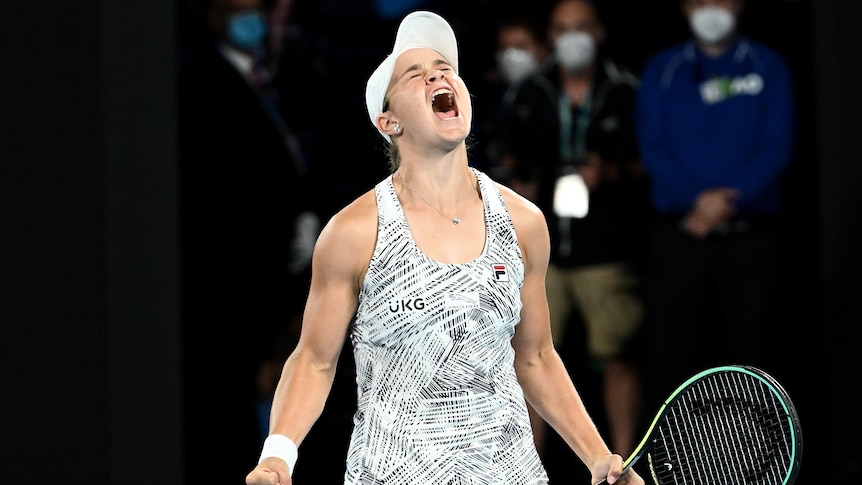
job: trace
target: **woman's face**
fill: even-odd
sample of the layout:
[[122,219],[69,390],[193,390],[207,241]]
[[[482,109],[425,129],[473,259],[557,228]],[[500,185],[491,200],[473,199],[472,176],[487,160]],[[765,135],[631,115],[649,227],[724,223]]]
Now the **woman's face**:
[[432,137],[441,138],[454,142],[462,142],[469,134],[472,118],[472,109],[469,91],[452,66],[436,50],[425,48],[416,48],[404,52],[397,59],[387,94],[388,104],[393,117],[403,128],[403,137]]

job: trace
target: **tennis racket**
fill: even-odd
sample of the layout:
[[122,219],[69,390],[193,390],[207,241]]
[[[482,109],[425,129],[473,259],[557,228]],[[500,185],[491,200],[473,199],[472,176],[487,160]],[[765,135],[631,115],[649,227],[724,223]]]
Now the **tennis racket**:
[[[802,453],[802,434],[797,412],[787,393],[777,380],[762,370],[749,366],[721,366],[705,370],[688,379],[667,398],[656,415],[648,431],[633,453],[624,463],[624,470],[628,470],[644,456],[648,459],[649,471],[656,485],[791,485],[795,480],[800,466]],[[596,485],[607,485],[605,479]]]

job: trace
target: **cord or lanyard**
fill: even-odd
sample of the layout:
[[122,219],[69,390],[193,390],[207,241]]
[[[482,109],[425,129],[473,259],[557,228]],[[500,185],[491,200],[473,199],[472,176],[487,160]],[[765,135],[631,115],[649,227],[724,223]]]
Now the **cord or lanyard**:
[[560,123],[560,153],[561,159],[566,163],[579,156],[583,156],[586,152],[586,143],[587,129],[590,121],[591,101],[591,97],[589,92],[587,92],[578,112],[577,120],[573,120],[571,106],[568,98],[565,93],[561,93],[559,97],[558,104]]
[[[570,192],[576,186],[580,187],[579,196],[568,195],[575,198],[586,197],[587,190],[575,166],[576,160],[586,155],[586,143],[587,129],[590,121],[591,101],[590,93],[588,90],[579,109],[577,119],[573,121],[571,105],[568,98],[564,92],[559,95],[558,107],[560,122],[560,157],[561,165],[555,189],[555,204],[557,197],[563,197],[561,191]],[[570,255],[573,249],[570,231],[572,220],[572,215],[562,215],[558,212],[558,222],[560,233],[557,251],[562,258]],[[581,217],[585,216],[588,204],[588,198],[582,201],[584,205]],[[571,181],[565,183],[570,177],[576,177],[574,186]]]

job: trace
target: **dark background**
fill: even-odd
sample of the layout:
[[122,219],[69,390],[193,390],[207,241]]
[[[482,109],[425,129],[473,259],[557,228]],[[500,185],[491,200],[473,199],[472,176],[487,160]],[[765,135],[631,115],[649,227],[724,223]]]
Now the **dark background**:
[[[242,478],[218,476],[219,462],[206,469],[187,470],[187,456],[212,446],[231,447],[230,437],[201,444],[183,432],[182,355],[205,351],[207,342],[181,342],[175,118],[175,76],[188,30],[183,6],[171,2],[96,0],[45,3],[13,0],[0,4],[4,69],[0,91],[0,448],[0,485],[59,482],[71,485],[241,483]],[[857,0],[750,0],[744,24],[750,35],[774,46],[786,56],[796,76],[799,131],[797,157],[786,176],[787,211],[782,300],[769,369],[785,386],[798,405],[806,440],[800,483],[860,483],[860,421],[853,412],[862,405],[858,388],[862,357],[855,338],[861,322],[862,183],[862,95],[856,84],[862,75],[858,58],[862,4]],[[364,79],[391,46],[395,25],[376,19],[364,2],[327,0],[301,10],[328,53],[332,70],[318,101],[325,118],[329,150],[319,154],[329,176],[333,209],[369,187],[384,173],[385,162],[363,106]],[[648,54],[685,34],[675,1],[608,0],[602,7],[617,57],[638,69]],[[481,104],[480,79],[491,62],[492,20],[500,1],[435,3],[450,20],[461,40],[462,73]],[[227,332],[238,322],[221,322]]]

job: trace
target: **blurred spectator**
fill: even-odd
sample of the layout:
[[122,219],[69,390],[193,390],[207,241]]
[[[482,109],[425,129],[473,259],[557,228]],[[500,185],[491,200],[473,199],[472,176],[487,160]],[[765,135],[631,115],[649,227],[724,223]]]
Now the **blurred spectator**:
[[[536,125],[527,120],[514,120],[510,118],[522,116],[530,116],[534,111],[520,111],[513,108],[522,104],[528,106],[533,104],[531,100],[524,100],[523,96],[544,92],[550,97],[556,90],[541,73],[548,58],[548,49],[545,39],[545,31],[539,20],[530,14],[517,11],[506,15],[501,19],[496,31],[495,62],[483,99],[493,99],[492,106],[484,116],[486,123],[477,123],[482,127],[480,137],[484,143],[484,156],[488,161],[487,171],[492,177],[531,199],[535,200],[534,191],[520,183],[530,178],[513,173],[517,167],[516,146],[509,137],[507,131],[515,126],[520,129],[532,126],[547,126],[552,120]],[[532,85],[526,88],[524,84]]]
[[510,87],[518,84],[526,78],[538,71],[542,63],[546,60],[548,52],[543,37],[542,33],[534,18],[521,14],[506,18],[499,27],[496,59],[502,79]]
[[791,76],[784,60],[772,49],[738,32],[744,0],[681,0],[681,10],[693,34],[690,39],[656,53],[645,65],[638,105],[638,130],[642,159],[653,183],[651,202],[659,216],[652,234],[647,298],[650,330],[651,388],[655,405],[682,380],[708,366],[724,364],[758,364],[761,358],[759,341],[769,319],[775,284],[778,235],[777,218],[781,210],[780,180],[792,157],[794,144],[794,98]]
[[[646,226],[648,219],[647,182],[639,163],[634,127],[634,103],[638,80],[635,74],[612,61],[602,48],[607,34],[593,2],[585,0],[561,0],[551,8],[547,37],[554,50],[541,76],[526,78],[512,97],[496,140],[497,160],[509,171],[512,187],[538,203],[548,219],[552,240],[552,252],[547,283],[552,328],[556,345],[562,349],[583,323],[590,362],[600,369],[603,391],[602,401],[612,448],[625,455],[634,449],[641,405],[640,380],[635,363],[620,357],[641,328],[644,308],[641,287]],[[544,426],[536,426],[536,441],[543,441]]]
[[[186,436],[188,468],[192,474],[218,463],[221,478],[241,484],[249,461],[256,459],[262,440],[256,407],[269,391],[258,378],[270,360],[282,358],[284,342],[277,340],[301,308],[307,291],[308,263],[320,221],[303,195],[309,192],[309,170],[298,142],[280,111],[281,96],[270,84],[273,64],[267,44],[267,34],[274,30],[268,20],[274,4],[263,4],[261,0],[208,0],[201,15],[206,22],[208,37],[193,44],[180,73],[178,92],[183,293],[183,319]],[[213,446],[229,438],[231,446]]]

